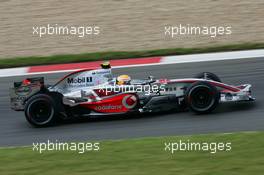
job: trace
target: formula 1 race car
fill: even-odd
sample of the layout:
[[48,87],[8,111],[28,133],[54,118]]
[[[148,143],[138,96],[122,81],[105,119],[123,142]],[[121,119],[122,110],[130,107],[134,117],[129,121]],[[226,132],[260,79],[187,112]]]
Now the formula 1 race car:
[[198,114],[209,113],[215,109],[219,103],[227,102],[254,101],[251,95],[251,84],[245,84],[237,86],[229,85],[222,83],[219,77],[212,73],[208,72],[199,73],[194,78],[176,79],[156,79],[151,76],[144,80],[130,79],[124,84],[119,84],[118,79],[112,76],[111,68],[110,64],[101,64],[102,68],[97,70],[81,70],[69,74],[52,86],[45,85],[43,77],[28,78],[20,82],[15,82],[14,87],[10,89],[11,109],[18,111],[24,111],[27,121],[34,126],[38,127],[51,125],[56,123],[60,119],[69,119],[79,117],[97,117],[109,115],[136,113],[146,113],[185,109],[189,109]]

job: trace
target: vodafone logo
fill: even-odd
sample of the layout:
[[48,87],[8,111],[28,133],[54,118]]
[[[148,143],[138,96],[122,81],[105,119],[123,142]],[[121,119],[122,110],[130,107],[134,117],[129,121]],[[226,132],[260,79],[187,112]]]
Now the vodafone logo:
[[96,106],[95,110],[101,111],[108,110],[118,110],[122,108],[122,106],[120,105],[107,105],[105,106]]
[[137,99],[135,95],[128,95],[124,97],[122,101],[122,103],[127,109],[131,109],[135,107],[137,104]]

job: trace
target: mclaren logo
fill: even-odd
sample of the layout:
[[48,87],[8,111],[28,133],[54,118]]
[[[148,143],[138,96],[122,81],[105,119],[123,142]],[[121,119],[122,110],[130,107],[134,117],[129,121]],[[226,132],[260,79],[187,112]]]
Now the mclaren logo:
[[68,78],[67,80],[68,84],[79,84],[92,82],[92,77],[79,77],[77,78]]

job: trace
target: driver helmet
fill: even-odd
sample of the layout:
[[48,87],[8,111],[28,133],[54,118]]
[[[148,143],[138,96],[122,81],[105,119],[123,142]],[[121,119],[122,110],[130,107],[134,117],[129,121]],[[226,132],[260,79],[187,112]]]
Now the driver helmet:
[[129,85],[131,80],[131,77],[127,75],[121,75],[117,77],[117,84],[120,85]]

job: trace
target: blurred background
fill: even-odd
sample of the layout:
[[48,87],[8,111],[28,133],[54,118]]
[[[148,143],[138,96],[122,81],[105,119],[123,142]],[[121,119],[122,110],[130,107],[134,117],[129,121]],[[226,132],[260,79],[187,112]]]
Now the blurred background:
[[[262,42],[264,39],[263,31],[264,25],[264,0],[237,0],[233,1],[227,0],[196,0],[192,1],[134,0],[81,0],[77,1],[59,0],[29,0],[25,1],[17,0],[1,0],[0,13],[0,58],[4,58],[28,56],[44,56],[58,54],[73,54],[103,51],[128,51],[169,48],[214,46],[226,44],[237,44],[249,42]],[[231,26],[232,34],[219,36],[215,38],[207,36],[196,35],[180,36],[173,38],[165,37],[164,32],[164,26],[169,25],[178,25],[180,24],[186,25],[213,26]],[[48,24],[54,25],[79,26],[100,26],[100,35],[96,36],[92,35],[81,38],[75,36],[47,35],[41,38],[37,35],[33,35],[33,26],[45,26]]]

